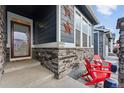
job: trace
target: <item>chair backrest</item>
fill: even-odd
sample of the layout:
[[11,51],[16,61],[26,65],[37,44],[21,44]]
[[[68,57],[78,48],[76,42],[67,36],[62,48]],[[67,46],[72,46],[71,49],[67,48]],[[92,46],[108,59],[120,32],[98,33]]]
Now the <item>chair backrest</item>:
[[95,76],[93,72],[90,71],[94,68],[91,67],[90,60],[89,58],[85,58],[85,65],[88,72],[93,79],[95,78]]
[[98,63],[96,62],[101,62],[102,64],[102,60],[100,56],[98,55],[94,55],[93,60],[96,65]]
[[89,58],[85,58],[85,65],[88,71],[93,68],[91,68],[91,67]]

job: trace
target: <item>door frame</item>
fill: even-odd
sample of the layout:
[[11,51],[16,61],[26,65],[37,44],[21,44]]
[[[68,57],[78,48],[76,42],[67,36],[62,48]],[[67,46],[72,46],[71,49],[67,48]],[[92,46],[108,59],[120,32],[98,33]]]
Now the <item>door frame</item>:
[[[14,13],[7,11],[7,45],[6,45],[8,49],[9,47],[9,57],[10,61],[20,60],[27,59],[31,59],[32,58],[32,54],[33,40],[33,20],[28,18]],[[26,25],[30,25],[30,56],[20,57],[18,57],[12,58],[11,54],[12,56],[11,51],[11,33],[12,35],[11,30],[11,21],[17,22],[18,23],[22,23]]]
[[[11,21],[11,58],[16,58],[25,57],[29,57],[31,54],[31,26],[26,24],[20,23],[15,21]],[[28,43],[29,47],[28,55],[22,56],[14,56],[14,24],[17,24],[27,26],[29,29],[29,39]]]

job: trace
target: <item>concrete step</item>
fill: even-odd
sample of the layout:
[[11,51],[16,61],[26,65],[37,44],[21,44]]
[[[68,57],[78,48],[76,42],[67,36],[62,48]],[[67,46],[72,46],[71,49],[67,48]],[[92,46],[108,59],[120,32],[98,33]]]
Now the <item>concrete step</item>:
[[53,80],[54,75],[53,73],[44,67],[43,67],[40,65],[37,66],[28,68],[22,68],[24,69],[14,71],[7,73],[4,74],[0,82],[0,87],[2,87],[11,88],[9,87],[18,88],[33,87],[34,87],[40,83],[42,83],[46,81],[51,81],[52,78]]
[[30,60],[26,60],[14,62],[9,62],[5,64],[4,73],[7,73],[15,71],[20,70],[27,68],[34,67],[40,65],[40,62],[36,60],[32,59]]

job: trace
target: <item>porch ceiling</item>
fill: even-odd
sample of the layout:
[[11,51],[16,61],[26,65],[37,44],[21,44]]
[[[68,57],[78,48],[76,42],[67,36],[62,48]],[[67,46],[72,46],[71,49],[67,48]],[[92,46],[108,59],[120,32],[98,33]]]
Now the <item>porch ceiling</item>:
[[43,6],[39,5],[8,5],[7,7],[7,11],[9,11],[23,16],[33,19],[36,17],[38,17],[39,14],[42,15],[40,14],[44,15],[47,10],[48,12],[50,8],[54,6],[52,5],[41,5]]

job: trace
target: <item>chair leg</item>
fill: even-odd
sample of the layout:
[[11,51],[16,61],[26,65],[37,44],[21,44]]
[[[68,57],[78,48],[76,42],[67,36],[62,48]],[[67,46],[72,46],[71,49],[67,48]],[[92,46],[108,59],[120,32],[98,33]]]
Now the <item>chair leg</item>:
[[87,85],[92,85],[98,82],[95,81],[97,80],[93,80],[84,84]]
[[85,76],[89,75],[89,73],[87,73],[81,76],[83,78]]

